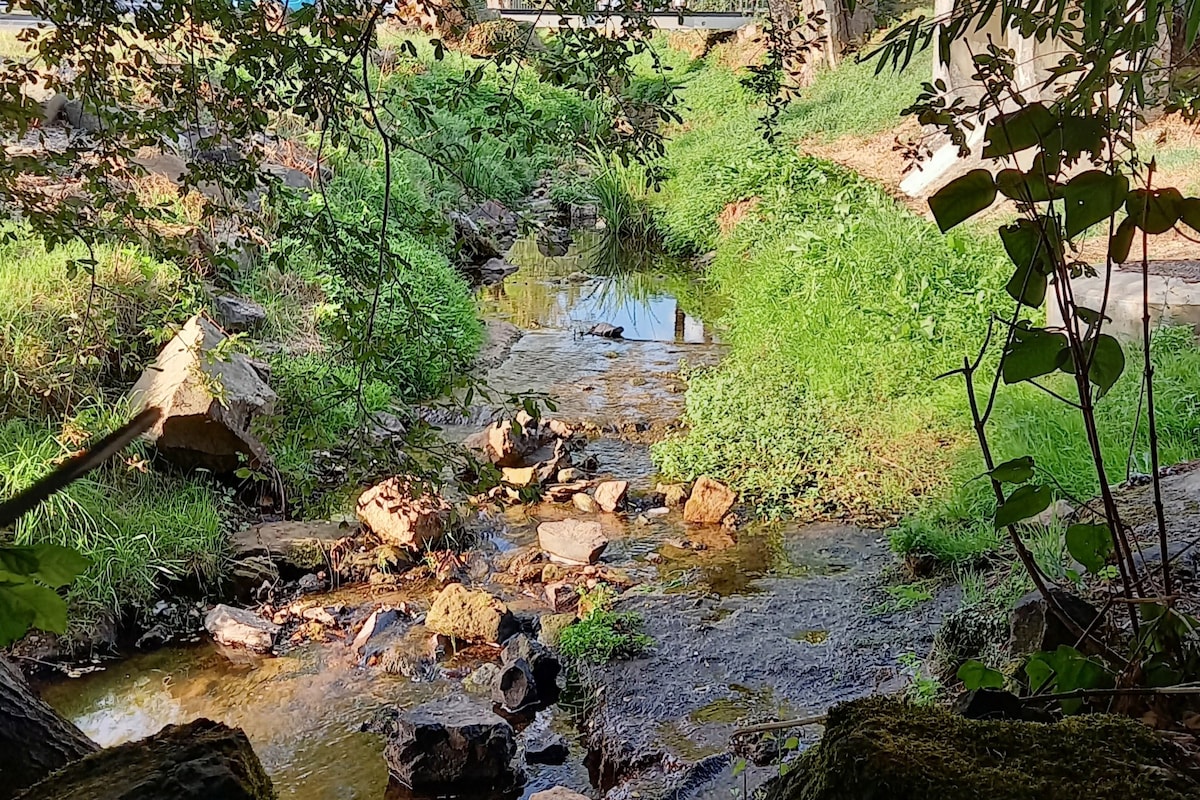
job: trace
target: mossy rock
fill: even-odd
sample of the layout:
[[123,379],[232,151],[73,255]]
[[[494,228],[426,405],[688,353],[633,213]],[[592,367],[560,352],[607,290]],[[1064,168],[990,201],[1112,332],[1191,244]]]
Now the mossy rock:
[[804,754],[790,772],[770,782],[764,789],[764,800],[1036,800],[1058,798],[1075,792],[1094,800],[1129,800],[1135,798],[1178,800],[1200,797],[1200,764],[1175,744],[1130,719],[1105,715],[1075,716],[1055,724],[968,720],[937,707],[915,706],[891,697],[873,697],[837,705],[830,712],[823,740]]

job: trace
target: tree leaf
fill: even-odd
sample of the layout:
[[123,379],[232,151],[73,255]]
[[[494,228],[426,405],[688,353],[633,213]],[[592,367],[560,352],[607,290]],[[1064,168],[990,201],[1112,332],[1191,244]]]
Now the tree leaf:
[[1057,124],[1054,116],[1043,103],[1032,103],[1010,113],[998,116],[989,122],[985,131],[987,138],[982,154],[984,158],[998,158],[1016,153],[1040,144],[1053,131]]
[[985,169],[976,169],[948,183],[929,198],[929,205],[941,231],[945,232],[991,206],[996,199],[997,189],[991,173]]
[[1172,187],[1150,191],[1143,189],[1137,189],[1129,193],[1125,204],[1128,217],[1139,228],[1150,234],[1160,234],[1172,229],[1180,217],[1184,201],[1180,192]]
[[1006,291],[1016,300],[1030,307],[1040,307],[1044,301],[1047,287],[1047,276],[1053,263],[1038,225],[1033,220],[1024,219],[1003,227],[998,231],[1007,253],[1017,269],[1006,285]]
[[[1181,205],[1180,219],[1190,227],[1199,232],[1200,232],[1200,198],[1186,198]],[[1197,15],[1200,18],[1200,10],[1198,10]],[[1199,3],[1196,8],[1200,9]]]
[[1042,689],[1053,676],[1054,672],[1047,659],[1045,653],[1034,653],[1028,659],[1025,666],[1025,673],[1029,681],[1031,691],[1036,692]]
[[1033,478],[1034,474],[1034,459],[1030,456],[1023,456],[1005,462],[994,467],[988,474],[994,480],[1001,483],[1021,484]]
[[1119,342],[1113,337],[1107,334],[1101,334],[1095,339],[1091,349],[1091,361],[1088,376],[1089,380],[1098,387],[1098,397],[1105,395],[1122,375],[1125,365],[1125,357]]
[[0,584],[0,646],[6,647],[24,636],[33,623],[35,615],[33,610],[23,601],[11,592],[12,584]]
[[1064,334],[1047,331],[1043,329],[1028,327],[1028,322],[1015,328],[1013,338],[1004,352],[1001,365],[1002,376],[1005,383],[1012,384],[1042,376],[1053,372],[1059,368],[1064,354],[1067,350],[1067,339]]
[[37,560],[37,569],[35,577],[52,588],[58,588],[68,585],[81,575],[91,563],[88,559],[70,548],[51,544],[44,544],[31,547]]
[[958,679],[962,681],[966,689],[971,690],[986,688],[1003,688],[1005,683],[1004,675],[998,671],[987,666],[976,660],[969,660],[961,665],[956,674]]
[[1049,201],[1057,187],[1055,182],[1033,172],[1025,173],[1018,169],[1008,168],[1000,171],[996,177],[996,185],[1001,194],[1009,198],[1021,202],[1033,203]]
[[1065,534],[1065,543],[1067,551],[1072,557],[1086,568],[1089,573],[1095,574],[1106,565],[1108,556],[1112,553],[1112,540],[1108,525],[1076,524],[1069,526]]
[[1037,515],[1050,506],[1053,498],[1049,487],[1027,484],[1019,487],[997,508],[994,523],[997,529],[1006,527]]
[[1123,220],[1110,237],[1109,246],[1109,256],[1112,261],[1119,264],[1127,261],[1131,248],[1136,227],[1131,217]]
[[68,608],[65,600],[56,592],[48,587],[32,583],[10,585],[4,589],[33,612],[32,625],[42,630],[57,633],[65,633],[67,629],[67,618]]
[[1121,173],[1110,174],[1099,170],[1090,170],[1073,177],[1062,189],[1065,209],[1065,235],[1071,239],[1088,228],[1113,215],[1124,203],[1128,194],[1129,180]]

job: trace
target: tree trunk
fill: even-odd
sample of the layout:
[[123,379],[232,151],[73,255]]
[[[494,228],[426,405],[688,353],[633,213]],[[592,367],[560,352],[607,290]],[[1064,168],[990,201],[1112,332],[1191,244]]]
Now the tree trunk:
[[30,690],[19,670],[4,659],[0,659],[0,777],[0,800],[8,800],[54,771],[100,749],[70,722],[63,718]]

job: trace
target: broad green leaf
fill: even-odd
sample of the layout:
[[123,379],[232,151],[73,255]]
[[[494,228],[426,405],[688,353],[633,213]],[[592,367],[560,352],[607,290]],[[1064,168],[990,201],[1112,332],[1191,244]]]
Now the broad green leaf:
[[[1181,210],[1180,219],[1186,224],[1195,230],[1200,232],[1200,198],[1186,198],[1181,205]],[[1200,3],[1198,3],[1196,8],[1200,9]],[[1200,18],[1200,10],[1196,15]]]
[[1077,306],[1075,310],[1075,316],[1088,325],[1093,326],[1099,323],[1102,319],[1106,321],[1111,321],[1111,318],[1105,315],[1101,315],[1099,311],[1082,306]]
[[1050,200],[1057,185],[1053,180],[1048,180],[1043,176],[1010,168],[1000,171],[996,177],[996,185],[1000,193],[1013,200],[1030,203],[1045,202]]
[[81,575],[91,563],[88,559],[72,549],[52,544],[36,545],[32,549],[37,560],[37,570],[35,577],[52,588],[58,588],[68,585]]
[[1125,202],[1129,188],[1128,179],[1121,173],[1111,174],[1098,170],[1090,170],[1073,177],[1062,189],[1065,209],[1065,236],[1072,238],[1092,226],[1112,216]]
[[1043,329],[1027,327],[1027,323],[1014,329],[1013,338],[1003,354],[1001,369],[1003,380],[1007,385],[1039,377],[1053,372],[1058,369],[1067,350],[1067,339],[1064,334],[1047,331]]
[[1098,387],[1098,396],[1102,397],[1109,391],[1122,374],[1125,366],[1125,357],[1119,342],[1113,337],[1107,334],[1101,334],[1096,339],[1092,349],[1091,361],[1088,377],[1090,381]]
[[1065,534],[1065,542],[1067,550],[1073,558],[1085,567],[1093,575],[1106,565],[1108,556],[1112,553],[1112,540],[1107,525],[1076,524],[1069,526]]
[[1031,479],[1034,475],[1034,459],[1030,456],[1023,456],[1005,462],[994,467],[989,473],[990,477],[997,482],[1017,484],[1023,483]]
[[986,129],[987,141],[982,152],[983,158],[998,158],[1020,152],[1041,143],[1056,128],[1056,120],[1046,106],[1040,103],[1034,103],[1025,106],[1014,112],[1001,115],[990,121]]
[[941,231],[945,232],[957,225],[991,206],[996,199],[997,189],[991,173],[985,169],[976,169],[950,182],[929,198],[929,205]]
[[1107,127],[1101,118],[1091,115],[1084,116],[1068,116],[1060,119],[1059,127],[1060,137],[1058,148],[1063,157],[1073,162],[1086,153],[1098,158],[1102,155],[1107,134]]
[[0,571],[14,576],[25,577],[34,575],[38,569],[38,559],[33,547],[23,546],[0,546]]
[[1003,688],[1005,681],[1003,674],[996,670],[991,668],[976,660],[968,660],[957,670],[957,678],[962,681],[966,689],[971,690],[986,688]]
[[1129,193],[1126,202],[1127,217],[1139,228],[1150,234],[1161,234],[1173,228],[1183,210],[1183,197],[1177,189],[1170,188],[1148,191],[1140,188]]
[[67,628],[67,617],[68,609],[65,599],[48,587],[31,583],[7,586],[4,590],[28,607],[33,613],[33,626],[45,631],[56,633],[65,633]]
[[1030,656],[1025,666],[1025,673],[1029,680],[1031,691],[1036,692],[1043,688],[1054,675],[1053,669],[1045,658],[1046,654],[1036,653]]
[[32,625],[36,614],[26,603],[11,592],[12,585],[0,584],[0,646],[6,647],[24,636]]
[[1016,300],[1030,307],[1040,307],[1044,301],[1047,287],[1047,276],[1052,270],[1053,260],[1038,224],[1032,220],[1023,219],[1011,225],[1004,226],[998,231],[1006,251],[1016,268],[1006,287],[1007,292]]
[[997,529],[1004,528],[1035,516],[1049,507],[1053,499],[1051,489],[1047,487],[1026,484],[1019,487],[997,508],[994,522]]
[[1109,248],[1109,257],[1115,263],[1123,263],[1127,261],[1131,249],[1136,226],[1130,217],[1123,220],[1110,237]]
[[784,743],[783,748],[786,750],[795,750],[799,748],[800,741],[799,741],[798,737],[793,736],[787,738]]

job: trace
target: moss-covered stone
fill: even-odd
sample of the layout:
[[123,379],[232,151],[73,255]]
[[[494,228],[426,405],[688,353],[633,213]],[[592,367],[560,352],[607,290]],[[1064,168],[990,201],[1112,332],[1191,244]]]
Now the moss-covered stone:
[[1002,721],[971,721],[935,707],[918,707],[890,697],[873,697],[834,706],[821,742],[804,754],[792,770],[765,787],[765,800],[1035,800],[1079,794],[1093,800],[1127,800],[1135,798],[1182,800],[1200,797],[1200,766],[1182,748],[1130,719],[1098,715],[1073,717],[1055,724]]

